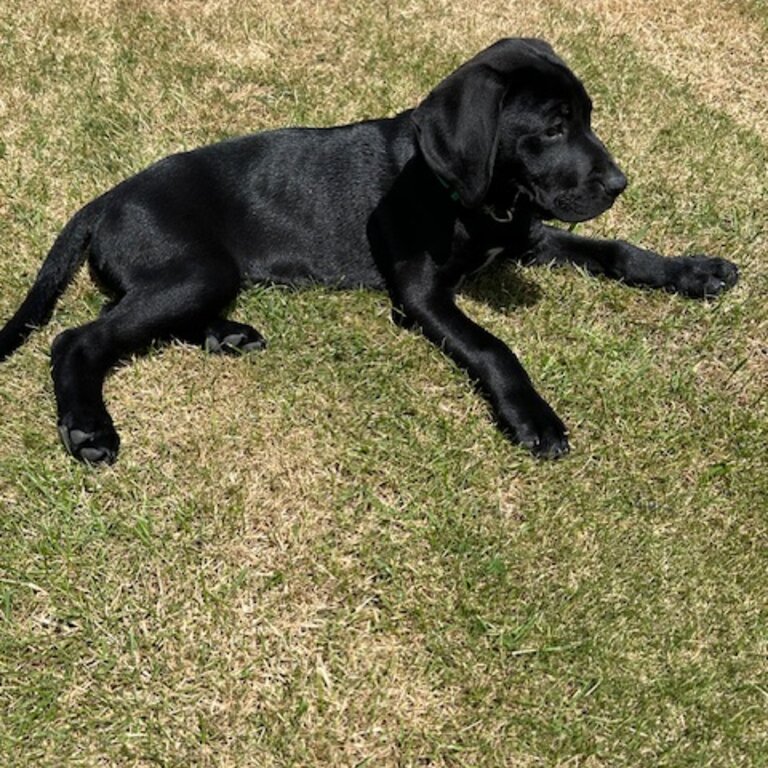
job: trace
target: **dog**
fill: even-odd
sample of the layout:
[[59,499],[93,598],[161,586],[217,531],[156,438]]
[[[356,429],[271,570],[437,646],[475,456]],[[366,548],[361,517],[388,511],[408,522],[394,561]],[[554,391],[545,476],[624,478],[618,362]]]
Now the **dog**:
[[60,233],[20,308],[0,333],[0,360],[12,353],[34,329],[47,322],[59,297],[87,258],[94,280],[111,297],[98,319],[57,335],[50,354],[61,441],[72,456],[89,464],[112,463],[118,455],[119,438],[103,400],[104,378],[114,365],[159,340],[180,339],[219,353],[247,352],[265,347],[265,340],[254,327],[225,318],[240,289],[262,282],[300,286],[309,284],[386,290],[397,325],[418,330],[466,370],[488,400],[501,430],[540,458],[559,458],[569,451],[567,428],[537,391],[518,359],[503,342],[470,320],[453,301],[463,280],[502,258],[529,264],[571,264],[630,285],[665,289],[698,298],[717,296],[737,282],[738,267],[724,259],[699,256],[668,258],[625,242],[588,239],[545,223],[554,219],[568,223],[587,221],[607,210],[624,190],[628,180],[590,126],[592,103],[583,85],[547,42],[536,39],[508,38],[491,45],[441,81],[418,106],[392,117],[330,128],[290,128],[253,134],[167,157],[121,183],[81,208]]

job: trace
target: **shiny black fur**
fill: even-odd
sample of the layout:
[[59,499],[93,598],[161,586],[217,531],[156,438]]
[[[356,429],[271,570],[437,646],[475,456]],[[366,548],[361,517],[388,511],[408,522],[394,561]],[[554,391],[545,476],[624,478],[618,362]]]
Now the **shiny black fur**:
[[440,83],[417,108],[389,118],[329,129],[288,129],[247,136],[166,158],[102,195],[77,213],[59,236],[21,308],[0,333],[0,358],[13,352],[34,327],[48,320],[55,302],[86,256],[97,281],[113,298],[100,318],[58,335],[51,350],[60,437],[73,457],[93,463],[114,461],[120,442],[101,395],[105,376],[118,361],[161,339],[181,338],[218,352],[254,350],[265,345],[259,332],[224,317],[239,290],[260,281],[296,285],[365,286],[389,292],[398,324],[419,329],[469,373],[490,401],[502,430],[540,456],[554,458],[568,452],[565,426],[536,391],[517,358],[504,343],[470,320],[455,304],[453,295],[464,279],[494,259],[511,258],[531,263],[567,262],[627,283],[677,291],[696,297],[715,296],[737,281],[737,269],[726,260],[701,257],[666,258],[623,242],[589,240],[543,224],[541,220],[583,221],[606,211],[626,186],[626,179],[590,127],[591,103],[582,85],[546,42],[529,39],[506,39],[480,53]]

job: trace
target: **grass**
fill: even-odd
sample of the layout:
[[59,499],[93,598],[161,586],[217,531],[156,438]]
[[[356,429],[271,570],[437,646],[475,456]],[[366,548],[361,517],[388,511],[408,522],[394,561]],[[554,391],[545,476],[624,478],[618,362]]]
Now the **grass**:
[[47,353],[54,334],[95,314],[101,299],[84,274],[62,300],[52,322],[0,368],[0,766],[20,766],[762,766],[768,762],[767,406],[768,374],[765,83],[766,9],[760,2],[633,3],[488,2],[303,2],[8,2],[0,27],[0,317],[11,316],[66,216],[94,195],[163,154],[230,135],[287,124],[327,125],[395,112],[415,103],[452,67],[501,35],[534,33],[552,40],[586,82],[595,100],[598,128],[632,178],[632,187],[617,208],[582,230],[646,243],[668,253],[699,251],[725,254],[740,263],[743,282],[720,301],[707,304],[631,289],[565,271],[510,269],[479,280],[461,300],[467,311],[511,344],[572,430],[574,453],[563,463],[540,464],[498,436],[469,382],[421,339],[391,326],[384,296],[262,288],[242,297],[234,312],[265,332],[271,348],[254,357],[222,360],[176,344],[119,369],[109,380],[107,396],[124,444],[116,467],[95,472],[69,462],[57,442]]

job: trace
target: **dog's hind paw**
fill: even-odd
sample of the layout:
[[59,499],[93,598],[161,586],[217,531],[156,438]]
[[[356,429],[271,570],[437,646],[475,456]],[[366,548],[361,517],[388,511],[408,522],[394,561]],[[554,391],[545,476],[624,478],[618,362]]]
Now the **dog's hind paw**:
[[90,465],[111,464],[116,460],[119,447],[119,436],[110,423],[88,431],[60,423],[58,429],[61,440],[67,451],[76,459]]
[[220,354],[235,354],[246,353],[266,348],[266,340],[258,331],[249,325],[227,320],[220,320],[206,328],[203,348],[208,352]]

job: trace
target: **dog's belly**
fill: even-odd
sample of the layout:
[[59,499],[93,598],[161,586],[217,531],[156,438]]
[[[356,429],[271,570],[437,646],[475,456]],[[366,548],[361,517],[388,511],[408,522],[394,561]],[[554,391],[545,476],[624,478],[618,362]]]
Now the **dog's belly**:
[[290,241],[282,248],[270,248],[255,257],[247,259],[242,269],[246,284],[268,283],[298,287],[321,285],[339,289],[364,288],[379,290],[384,289],[384,282],[366,244],[355,250],[348,248],[334,250],[308,250],[290,247]]

